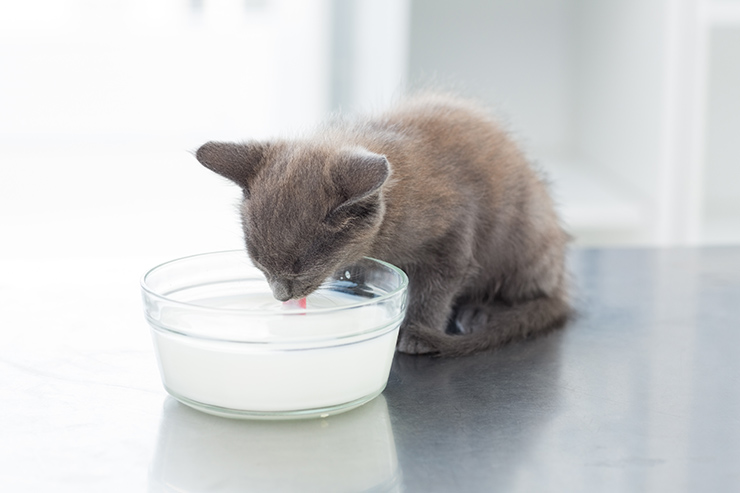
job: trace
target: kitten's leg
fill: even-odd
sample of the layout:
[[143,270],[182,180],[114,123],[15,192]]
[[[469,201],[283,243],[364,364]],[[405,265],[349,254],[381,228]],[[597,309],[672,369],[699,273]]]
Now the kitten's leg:
[[454,303],[469,281],[479,275],[479,267],[473,257],[474,233],[474,224],[470,218],[464,218],[434,243],[426,246],[427,255],[416,264],[403,266],[409,278],[408,307],[406,316],[402,324],[397,345],[397,351],[412,354],[440,353],[449,343],[450,336],[445,333]]
[[397,346],[398,351],[410,354],[440,353],[440,346],[444,346],[448,337],[444,332],[452,310],[453,303],[459,291],[465,276],[460,274],[464,269],[450,269],[448,276],[439,270],[431,271],[427,269],[408,270],[409,278],[409,298],[407,314],[402,325]]

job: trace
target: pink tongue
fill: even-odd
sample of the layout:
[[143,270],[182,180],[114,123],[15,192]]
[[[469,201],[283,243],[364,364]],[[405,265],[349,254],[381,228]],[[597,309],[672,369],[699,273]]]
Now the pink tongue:
[[307,305],[306,300],[306,298],[301,298],[303,299],[298,299],[290,300],[283,302],[283,306],[287,308],[298,308],[305,309]]

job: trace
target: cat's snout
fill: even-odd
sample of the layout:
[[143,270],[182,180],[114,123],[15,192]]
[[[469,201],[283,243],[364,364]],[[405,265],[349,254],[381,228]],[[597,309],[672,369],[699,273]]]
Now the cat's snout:
[[292,287],[292,282],[287,280],[276,279],[268,279],[268,282],[275,298],[280,301],[283,302],[290,300],[293,296]]
[[293,299],[303,298],[312,292],[314,288],[309,284],[299,280],[295,280],[276,278],[268,278],[268,282],[275,298],[280,301],[283,302]]

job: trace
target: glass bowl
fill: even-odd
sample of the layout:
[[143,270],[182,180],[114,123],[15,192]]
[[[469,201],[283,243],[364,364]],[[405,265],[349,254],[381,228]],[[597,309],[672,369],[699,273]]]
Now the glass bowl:
[[183,403],[206,413],[229,417],[271,419],[326,416],[355,408],[379,395],[386,386],[400,326],[405,315],[408,279],[400,269],[382,261],[366,258],[339,270],[306,299],[305,308],[295,304],[284,304],[274,299],[264,275],[251,262],[242,250],[197,255],[167,262],[151,269],[141,279],[145,316],[150,326],[162,381],[168,393]]

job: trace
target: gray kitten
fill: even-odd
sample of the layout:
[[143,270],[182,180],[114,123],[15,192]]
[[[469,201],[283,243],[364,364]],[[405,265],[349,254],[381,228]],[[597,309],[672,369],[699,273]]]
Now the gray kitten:
[[208,142],[195,153],[201,164],[240,185],[244,194],[241,212],[247,251],[256,266],[264,272],[277,300],[300,299],[315,290],[328,275],[364,256],[385,260],[403,269],[410,278],[408,311],[401,328],[397,349],[402,352],[460,356],[540,334],[563,325],[571,312],[567,296],[564,257],[569,236],[561,228],[546,187],[511,140],[486,113],[470,102],[439,94],[421,94],[375,118],[329,123],[308,139],[236,143]]

